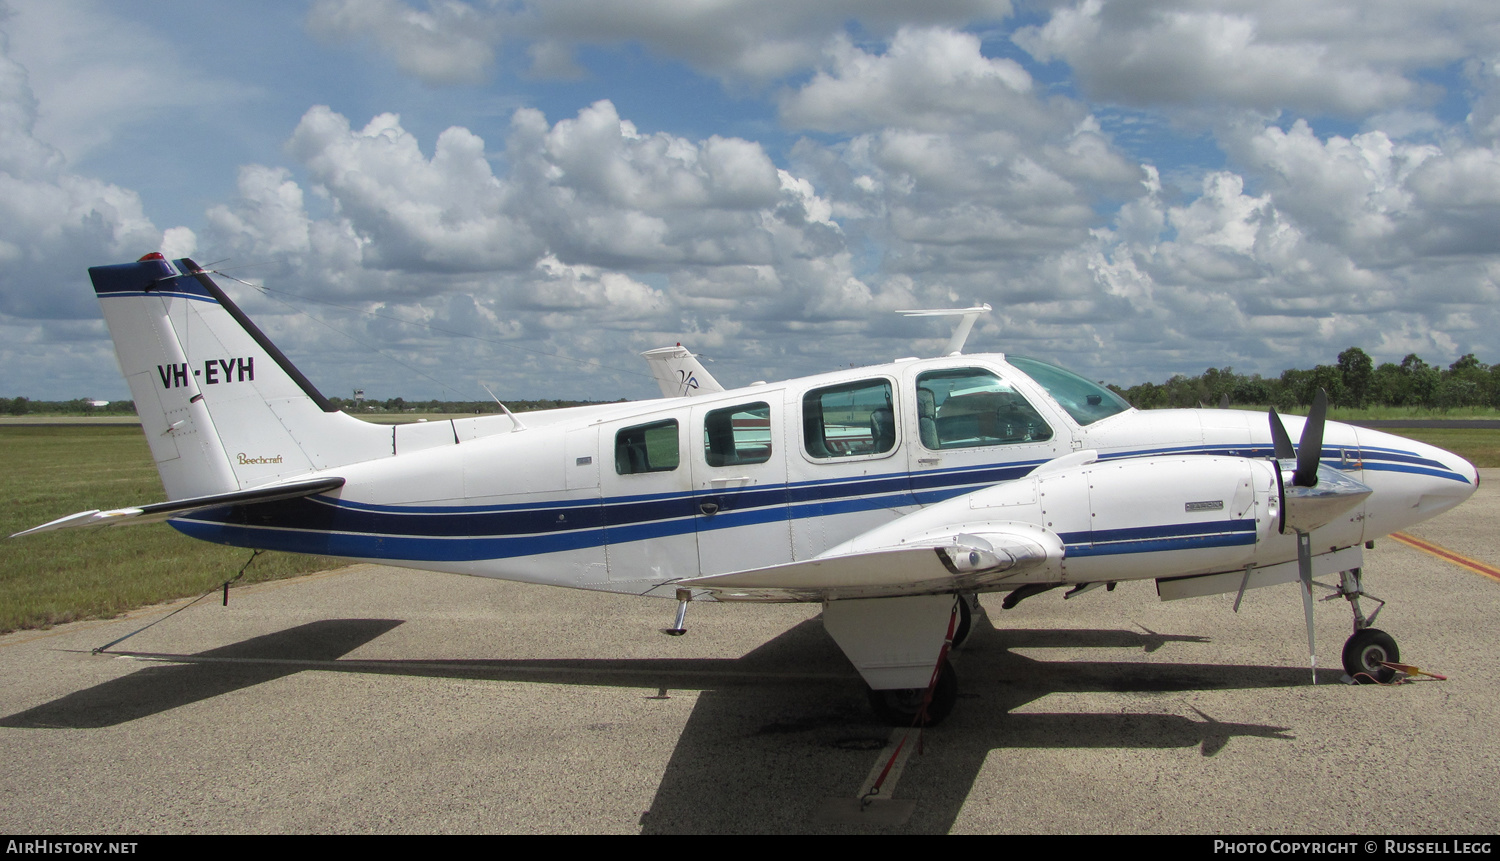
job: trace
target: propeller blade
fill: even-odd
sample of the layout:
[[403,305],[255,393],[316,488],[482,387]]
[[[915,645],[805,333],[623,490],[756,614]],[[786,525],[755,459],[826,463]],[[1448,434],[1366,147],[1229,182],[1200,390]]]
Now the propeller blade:
[[1312,583],[1312,558],[1310,533],[1298,531],[1298,565],[1307,633],[1310,665],[1313,685],[1317,685],[1317,663],[1314,639]]
[[1296,457],[1296,452],[1284,427],[1273,406],[1269,412],[1269,422],[1274,445],[1274,455],[1277,460],[1291,459]]
[[1327,407],[1327,395],[1325,390],[1319,389],[1305,423],[1297,449],[1297,466],[1293,478],[1293,484],[1301,487],[1314,487],[1317,483],[1317,472],[1321,453]]
[[1224,393],[1221,397],[1218,406],[1219,409],[1228,409],[1230,405],[1229,393]]

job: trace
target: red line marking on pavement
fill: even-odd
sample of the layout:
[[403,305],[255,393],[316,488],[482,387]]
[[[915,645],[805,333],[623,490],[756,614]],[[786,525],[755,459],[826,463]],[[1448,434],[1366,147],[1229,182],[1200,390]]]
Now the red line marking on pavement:
[[1397,532],[1389,534],[1391,538],[1414,548],[1446,560],[1454,564],[1500,582],[1500,570],[1494,567],[1414,537],[1404,533]]

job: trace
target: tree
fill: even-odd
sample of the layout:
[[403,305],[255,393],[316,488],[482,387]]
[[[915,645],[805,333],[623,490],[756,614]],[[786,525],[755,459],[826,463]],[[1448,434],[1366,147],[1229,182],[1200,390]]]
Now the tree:
[[1445,408],[1452,407],[1478,406],[1491,401],[1489,367],[1479,362],[1472,352],[1459,358],[1442,375],[1436,391],[1437,404]]
[[1229,394],[1233,402],[1239,404],[1271,404],[1273,395],[1271,383],[1263,379],[1257,374],[1250,377],[1240,377],[1235,383]]
[[1345,406],[1362,407],[1366,404],[1373,375],[1373,360],[1361,349],[1352,345],[1338,355],[1337,364],[1344,389],[1344,402],[1334,402]]
[[1400,406],[1405,405],[1410,395],[1411,382],[1410,376],[1402,371],[1395,363],[1387,362],[1381,364],[1373,373],[1368,393],[1371,402],[1384,406]]

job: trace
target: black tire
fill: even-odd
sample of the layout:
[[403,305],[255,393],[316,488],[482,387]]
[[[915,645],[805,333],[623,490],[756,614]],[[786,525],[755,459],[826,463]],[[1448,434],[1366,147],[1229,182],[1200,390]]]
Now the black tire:
[[918,717],[925,691],[920,688],[909,689],[869,690],[869,699],[872,710],[884,721],[893,726],[903,727],[918,726],[930,727],[939,725],[953,710],[957,697],[957,683],[956,676],[950,664],[944,661],[932,699],[926,711],[926,720],[919,722]]
[[1381,665],[1381,661],[1396,662],[1400,661],[1399,650],[1395,641],[1390,635],[1378,629],[1368,628],[1357,632],[1347,640],[1343,650],[1342,659],[1344,667],[1349,676],[1361,684],[1379,683],[1384,684],[1391,682],[1396,677],[1396,671]]
[[963,645],[972,631],[973,612],[970,602],[972,596],[960,594],[956,598],[958,605],[959,616],[952,640],[952,649],[958,649]]

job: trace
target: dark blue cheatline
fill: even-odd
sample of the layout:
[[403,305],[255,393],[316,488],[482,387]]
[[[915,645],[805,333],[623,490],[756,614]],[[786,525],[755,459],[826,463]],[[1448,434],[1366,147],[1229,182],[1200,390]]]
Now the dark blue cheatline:
[[1217,547],[1252,545],[1256,543],[1256,522],[1252,519],[1177,524],[1062,534],[1068,558],[1173,551]]
[[[316,554],[400,560],[465,561],[508,558],[776,522],[933,503],[1028,474],[1043,461],[805,482],[742,490],[685,492],[488,506],[381,505],[348,502],[325,496],[203,511],[171,523],[196,538],[220,543]],[[1154,552],[1255,543],[1253,520],[1064,535],[1070,556]],[[1363,468],[1418,473],[1465,481],[1442,465],[1411,452],[1387,449],[1363,449]],[[1261,453],[1257,446],[1159,449],[1106,455],[1110,461],[1130,456]],[[713,518],[696,514],[699,500],[719,499],[727,502]],[[1327,449],[1324,457],[1338,458],[1338,449]]]

